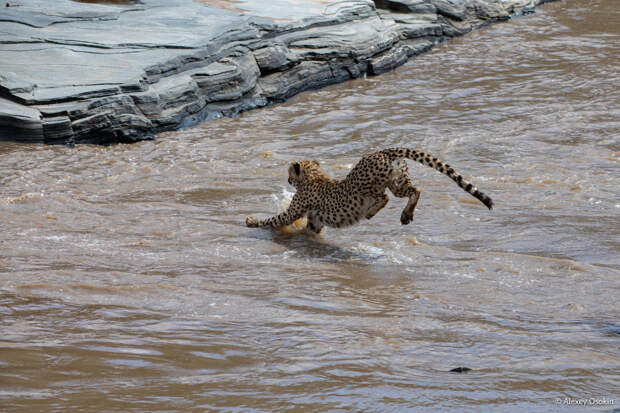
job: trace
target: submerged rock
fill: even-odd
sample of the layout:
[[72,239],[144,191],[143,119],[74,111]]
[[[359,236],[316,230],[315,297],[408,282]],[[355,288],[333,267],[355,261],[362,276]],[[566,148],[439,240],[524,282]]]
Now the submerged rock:
[[145,0],[120,4],[81,3],[69,0],[20,0],[0,9],[0,140],[70,144],[130,142],[152,137],[153,133],[187,126],[208,119],[235,115],[242,111],[283,101],[300,92],[367,75],[377,75],[391,70],[440,42],[491,22],[505,20],[511,15],[530,10],[544,0],[402,0],[350,1],[339,3],[277,1],[265,11],[263,3],[253,0],[233,4],[247,11],[224,10],[189,0]]
[[464,373],[472,371],[472,369],[467,367],[458,367],[451,369],[450,372],[459,373]]

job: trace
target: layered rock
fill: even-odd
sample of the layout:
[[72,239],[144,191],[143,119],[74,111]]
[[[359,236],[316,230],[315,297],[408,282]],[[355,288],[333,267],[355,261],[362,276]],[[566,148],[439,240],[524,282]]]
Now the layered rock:
[[80,3],[68,0],[9,0],[6,7],[0,8],[0,140],[72,144],[129,142],[149,138],[159,131],[181,128],[208,119],[235,115],[242,111],[283,101],[300,92],[367,75],[376,75],[389,71],[440,42],[486,24],[507,19],[513,15],[529,11],[543,0],[400,0],[350,1],[310,7],[292,2],[272,17],[260,16],[255,0],[239,4],[250,11],[244,13],[214,8],[187,0],[148,0],[124,6]]

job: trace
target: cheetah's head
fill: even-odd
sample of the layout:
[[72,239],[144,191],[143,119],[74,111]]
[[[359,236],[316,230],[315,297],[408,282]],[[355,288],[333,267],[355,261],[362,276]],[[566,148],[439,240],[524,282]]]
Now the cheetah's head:
[[307,161],[293,162],[289,167],[288,171],[289,175],[288,182],[292,185],[297,188],[302,184],[320,180],[331,180],[321,169],[318,161],[314,160],[312,161]]

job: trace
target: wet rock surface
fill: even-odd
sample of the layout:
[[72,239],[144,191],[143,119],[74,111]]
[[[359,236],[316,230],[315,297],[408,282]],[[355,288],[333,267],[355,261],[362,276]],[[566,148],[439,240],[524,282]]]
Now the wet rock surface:
[[235,115],[242,111],[283,101],[300,92],[367,75],[377,75],[393,69],[440,42],[492,22],[500,21],[535,8],[543,0],[385,0],[333,3],[280,1],[264,10],[258,2],[238,3],[245,12],[221,9],[188,0],[146,0],[124,4],[81,3],[69,0],[10,0],[0,11],[0,140],[70,144],[128,142],[151,138],[156,132],[184,127],[208,119]]

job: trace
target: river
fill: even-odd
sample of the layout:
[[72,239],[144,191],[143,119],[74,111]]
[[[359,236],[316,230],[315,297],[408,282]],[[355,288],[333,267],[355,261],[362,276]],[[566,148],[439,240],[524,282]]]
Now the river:
[[[392,72],[301,94],[288,102],[157,136],[156,140],[129,145],[69,147],[0,143],[0,411],[133,411],[567,411],[562,404],[589,403],[587,409],[609,411],[620,404],[620,71],[620,13],[615,0],[570,0],[544,5],[537,13],[482,29],[441,45]],[[405,227],[398,222],[405,200],[395,198],[373,219],[347,229],[326,228],[320,236],[245,228],[245,216],[266,217],[283,208],[294,190],[285,182],[290,161],[317,158],[328,173],[342,178],[362,155],[395,145],[423,149],[453,165],[495,201],[495,210],[489,211],[439,172],[410,161],[410,172],[422,193],[413,223]],[[458,366],[473,369],[463,374],[449,372]]]

